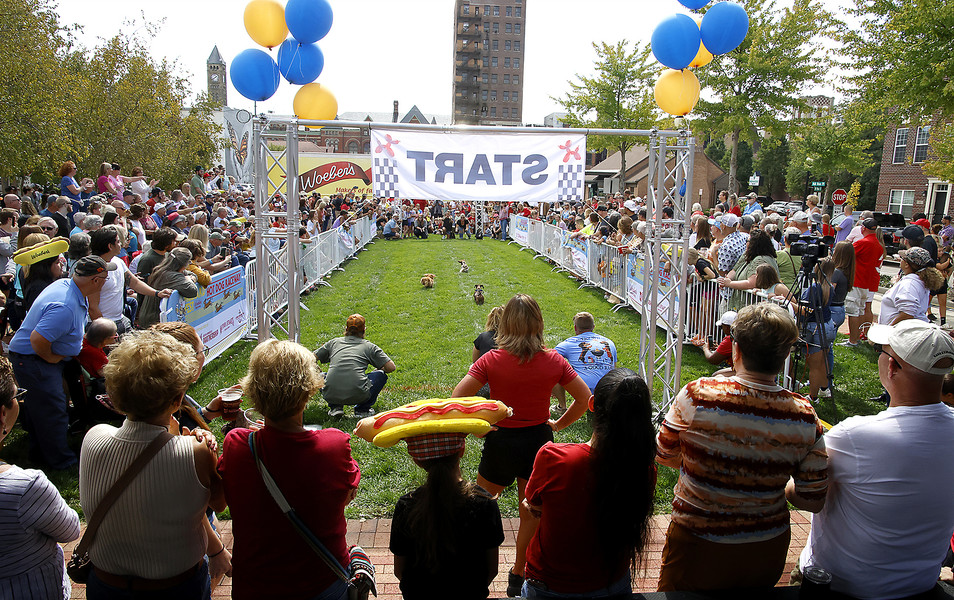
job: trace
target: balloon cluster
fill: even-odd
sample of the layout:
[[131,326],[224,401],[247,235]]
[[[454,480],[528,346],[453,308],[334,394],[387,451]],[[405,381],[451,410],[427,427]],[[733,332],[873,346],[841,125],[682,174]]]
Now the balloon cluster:
[[[699,99],[700,85],[696,75],[688,69],[706,66],[714,56],[724,54],[737,48],[748,34],[749,20],[745,8],[734,2],[722,1],[716,3],[702,15],[674,14],[658,24],[652,34],[651,47],[655,58],[668,69],[661,74],[655,86],[654,95],[657,105],[665,112],[674,116],[684,116],[692,111]],[[706,6],[710,0],[678,0],[687,8],[697,10]]]
[[333,14],[328,0],[289,0],[284,7],[276,0],[251,0],[245,8],[244,19],[246,31],[256,43],[270,50],[278,46],[277,62],[270,54],[258,49],[247,49],[238,54],[232,63],[231,74],[232,84],[241,95],[250,100],[263,101],[273,96],[279,86],[281,76],[294,85],[302,86],[294,98],[293,106],[295,114],[301,119],[332,120],[337,116],[337,100],[326,88],[314,82],[323,71],[325,57],[316,42],[327,35],[333,23]]

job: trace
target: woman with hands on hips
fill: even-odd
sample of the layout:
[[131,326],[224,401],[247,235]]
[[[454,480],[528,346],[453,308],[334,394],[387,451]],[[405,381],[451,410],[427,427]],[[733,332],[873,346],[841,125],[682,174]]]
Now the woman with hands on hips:
[[[513,409],[513,416],[496,423],[496,429],[486,435],[476,482],[495,497],[516,480],[519,500],[523,501],[525,488],[538,450],[553,439],[553,432],[563,430],[579,419],[586,411],[590,393],[588,386],[564,358],[554,351],[545,349],[543,343],[544,324],[540,307],[531,296],[518,294],[508,301],[500,318],[496,339],[498,349],[492,350],[480,357],[454,389],[452,397],[474,396],[486,382],[490,384],[490,398],[501,401]],[[526,549],[532,534],[529,515],[521,504],[520,511],[520,525],[516,542],[516,559],[508,578],[508,596],[518,596],[523,582]],[[573,402],[558,420],[550,419],[550,394],[558,383],[573,397]]]

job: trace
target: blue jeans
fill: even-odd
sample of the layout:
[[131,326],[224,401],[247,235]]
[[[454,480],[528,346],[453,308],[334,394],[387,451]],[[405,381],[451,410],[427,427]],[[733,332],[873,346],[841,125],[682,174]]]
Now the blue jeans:
[[151,591],[131,591],[107,585],[97,578],[95,571],[91,572],[86,589],[86,597],[90,600],[162,600],[175,598],[177,600],[211,600],[211,586],[208,562],[204,559],[202,564],[193,577],[182,583],[167,589]]
[[525,580],[521,592],[521,596],[525,598],[556,599],[593,598],[599,598],[614,597],[624,595],[628,595],[632,593],[630,578],[628,572],[624,577],[607,587],[584,593],[560,593],[542,589],[531,584],[529,580]]
[[[366,412],[370,410],[376,402],[378,396],[387,382],[387,374],[380,370],[375,370],[367,374],[367,378],[371,381],[371,387],[369,390],[369,397],[367,401],[355,406],[355,412]],[[341,408],[342,405],[329,403],[329,409]]]
[[501,240],[506,242],[507,238],[507,234],[509,219],[500,219],[501,236]]
[[[844,322],[846,318],[845,308],[843,304],[842,306],[831,306],[832,323],[834,327],[835,334],[837,335],[837,331]],[[833,381],[833,371],[834,365],[833,346],[829,346],[827,353],[828,374],[829,378],[829,386]]]
[[29,443],[31,450],[40,452],[44,460],[55,469],[67,469],[78,463],[78,459],[67,443],[67,433],[69,422],[66,397],[63,386],[63,362],[52,364],[33,354],[28,355],[11,352],[10,359],[16,379],[19,385],[27,390],[22,406],[21,422],[29,435]]
[[820,326],[814,322],[809,323],[806,334],[806,341],[808,345],[807,354],[810,355],[820,351],[829,351],[834,340],[835,334],[835,329],[831,320]]

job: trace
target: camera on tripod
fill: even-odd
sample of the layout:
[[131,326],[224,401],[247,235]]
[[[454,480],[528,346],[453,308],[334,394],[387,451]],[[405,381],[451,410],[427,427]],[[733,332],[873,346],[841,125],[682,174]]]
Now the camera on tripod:
[[791,248],[791,256],[802,256],[802,268],[810,272],[819,258],[826,258],[829,254],[829,247],[819,236],[801,235],[792,234],[788,237],[787,241]]

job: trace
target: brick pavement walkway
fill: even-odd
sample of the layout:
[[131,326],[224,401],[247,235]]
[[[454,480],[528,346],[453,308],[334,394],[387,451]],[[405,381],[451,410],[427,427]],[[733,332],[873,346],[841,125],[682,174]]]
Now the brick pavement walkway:
[[[368,552],[377,570],[378,600],[397,600],[401,598],[398,582],[393,571],[393,556],[388,549],[391,519],[372,519],[368,520],[349,520],[347,526],[347,539],[349,544],[359,544]],[[670,521],[668,514],[653,517],[652,528],[652,539],[645,553],[644,575],[633,583],[634,592],[654,592],[660,566],[665,533]],[[518,518],[505,518],[503,522],[505,539],[500,549],[500,572],[491,587],[491,597],[506,598],[506,574],[515,556],[515,537],[518,526]],[[784,573],[778,585],[789,585],[789,576],[807,539],[810,527],[809,513],[796,511],[791,513],[792,537]],[[213,594],[213,598],[231,598],[231,581],[226,577]],[[228,548],[232,547],[231,521],[223,521],[218,527]],[[72,598],[85,599],[85,587],[73,584]],[[72,542],[64,548],[67,562],[77,542]]]

